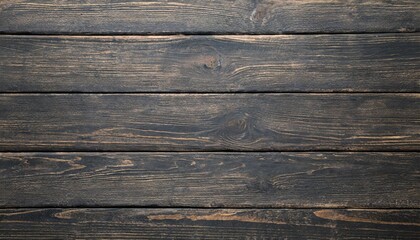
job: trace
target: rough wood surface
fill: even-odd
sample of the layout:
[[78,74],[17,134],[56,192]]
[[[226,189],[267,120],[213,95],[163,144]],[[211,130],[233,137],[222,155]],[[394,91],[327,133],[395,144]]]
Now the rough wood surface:
[[20,207],[59,206],[64,207],[87,206],[122,206],[203,207],[288,207],[298,208],[317,207],[388,208],[403,207],[420,208],[420,190],[420,156],[416,153],[315,153],[0,153],[0,207]]
[[41,33],[104,33],[108,34],[131,33],[172,33],[176,32],[189,33],[278,33],[361,32],[405,32],[417,31],[420,26],[420,5],[418,0],[372,0],[368,1],[328,0],[210,0],[205,1],[201,0],[110,0],[102,1],[60,0],[2,0],[0,4],[0,32]]
[[0,0],[0,239],[300,239],[420,239],[420,40],[420,0],[410,0],[91,0]]
[[418,150],[420,146],[420,107],[419,103],[420,94],[127,94],[49,94],[1,94],[0,99],[0,151],[95,151],[99,150],[130,151],[208,151],[241,150],[254,151],[329,150],[368,150],[372,151],[391,150]]
[[369,34],[367,35],[320,35],[246,36],[152,36],[145,37],[131,36],[104,36],[100,37],[86,36],[0,36],[0,92],[186,92],[256,92],[260,91],[281,92],[339,92],[413,92],[420,91],[420,34]]
[[139,209],[133,208],[127,209],[85,209],[0,209],[0,239],[126,239],[270,239],[381,239],[418,239],[420,227],[420,212],[416,210],[346,210],[324,209],[287,210],[223,209],[218,210],[202,209]]

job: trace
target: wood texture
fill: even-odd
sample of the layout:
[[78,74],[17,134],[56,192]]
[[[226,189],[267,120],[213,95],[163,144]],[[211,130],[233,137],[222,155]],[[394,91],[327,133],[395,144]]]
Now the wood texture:
[[372,151],[391,150],[418,150],[420,145],[420,115],[419,94],[178,94],[76,94],[2,94],[0,98],[0,151],[7,151],[174,151],[220,151],[225,150],[250,151],[327,150],[368,150]]
[[99,33],[103,34],[138,33],[172,33],[176,32],[189,33],[272,33],[367,32],[407,32],[418,31],[420,24],[420,5],[418,0],[372,0],[368,1],[324,0],[239,0],[232,1],[220,0],[205,1],[199,0],[155,0],[151,1],[129,0],[83,1],[65,0],[61,1],[47,0],[2,0],[0,4],[0,32],[25,33]]
[[257,92],[261,91],[280,92],[413,92],[420,91],[420,34],[387,34],[369,35],[317,35],[249,36],[151,36],[147,37],[123,36],[82,37],[70,36],[0,36],[0,71],[2,75],[0,79],[0,92],[168,92]]
[[343,210],[326,209],[284,210],[225,209],[221,210],[195,209],[98,209],[6,209],[0,210],[0,239],[141,239],[299,239],[411,239],[418,239],[420,227],[420,212],[416,210]]
[[287,153],[0,153],[0,207],[21,207],[60,206],[64,207],[87,206],[134,206],[189,207],[279,207],[306,208],[310,207],[395,208],[420,208],[420,188],[420,156],[416,153],[292,153]]
[[420,34],[420,0],[171,0],[0,0],[0,239],[300,239],[420,239]]

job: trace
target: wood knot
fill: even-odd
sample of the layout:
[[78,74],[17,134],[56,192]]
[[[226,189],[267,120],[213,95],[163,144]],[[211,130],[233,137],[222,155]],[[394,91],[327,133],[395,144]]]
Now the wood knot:
[[232,135],[242,135],[242,134],[247,132],[251,126],[251,120],[247,113],[237,113],[226,117],[224,127],[225,130]]
[[251,14],[250,19],[253,23],[261,24],[262,26],[267,24],[270,18],[271,18],[272,12],[274,8],[275,3],[271,1],[267,1],[263,2],[260,2],[256,3],[255,7]]
[[259,138],[259,131],[256,125],[255,119],[250,116],[246,113],[233,112],[235,113],[230,113],[215,119],[216,122],[220,122],[220,127],[215,130],[215,134],[217,134],[218,138],[222,140],[224,144],[231,145],[236,145],[239,141],[243,147],[248,145],[252,148],[254,144]]
[[247,128],[249,123],[248,122],[246,118],[235,118],[237,119],[232,119],[227,121],[226,126],[226,127],[234,133],[240,133],[244,132]]
[[203,66],[205,69],[216,70],[220,69],[222,65],[222,63],[220,57],[212,56],[207,56],[209,57],[204,57],[203,60],[204,63]]

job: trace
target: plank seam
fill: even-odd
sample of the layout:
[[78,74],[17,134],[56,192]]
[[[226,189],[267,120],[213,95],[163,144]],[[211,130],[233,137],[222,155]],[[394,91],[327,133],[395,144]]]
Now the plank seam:
[[388,149],[380,150],[344,150],[324,149],[302,150],[289,150],[263,150],[259,151],[251,150],[201,150],[179,150],[165,151],[159,150],[155,151],[151,150],[140,151],[124,150],[96,150],[92,151],[88,150],[51,150],[33,150],[35,151],[27,150],[21,151],[5,150],[0,150],[0,153],[233,153],[295,153],[321,153],[319,152],[328,153],[390,153],[420,153],[420,151],[408,150],[386,150]]
[[218,92],[168,92],[82,92],[78,93],[68,92],[13,92],[0,92],[0,94],[4,96],[8,95],[15,96],[21,96],[30,95],[34,96],[47,95],[61,95],[65,96],[72,95],[123,95],[131,96],[142,95],[196,95],[198,96],[203,95],[238,95],[242,94],[257,95],[262,95],[266,94],[273,95],[283,95],[287,94],[300,95],[350,95],[354,94],[367,95],[398,95],[402,96],[407,95],[416,95],[420,94],[420,92]]
[[3,35],[15,35],[48,36],[174,36],[178,35],[191,36],[207,36],[213,35],[218,36],[222,35],[231,36],[261,36],[268,35],[266,36],[285,35],[352,35],[385,34],[406,34],[419,33],[420,31],[415,30],[413,31],[398,31],[376,32],[315,32],[282,32],[278,33],[262,32],[261,33],[255,32],[172,32],[150,33],[126,33],[122,32],[108,33],[82,32],[75,33],[69,32],[0,32],[0,36]]
[[120,208],[133,209],[201,209],[205,210],[216,209],[233,209],[231,210],[240,209],[245,209],[250,210],[254,209],[257,210],[261,209],[266,210],[296,210],[305,209],[310,210],[312,209],[317,210],[321,209],[342,210],[420,210],[420,208],[401,208],[397,207],[383,208],[363,208],[357,207],[359,208],[349,207],[292,207],[294,208],[289,207],[285,208],[267,207],[268,208],[262,207],[256,207],[252,206],[248,207],[206,207],[184,206],[146,206],[124,205],[102,206],[96,206],[82,205],[67,207],[55,206],[51,206],[45,205],[47,206],[35,206],[27,207],[23,206],[15,207],[0,207],[0,209],[4,210],[11,209],[79,209],[83,208],[92,209],[116,209]]
[[65,91],[56,91],[50,92],[34,91],[4,92],[0,92],[1,95],[23,95],[27,94],[42,95],[91,95],[99,94],[104,95],[142,95],[165,94],[180,95],[185,94],[204,95],[217,94],[221,95],[232,94],[281,94],[339,94],[419,94],[420,91],[399,91],[401,92],[394,91],[390,92],[380,91],[324,91],[229,91],[223,92],[217,91],[211,92],[213,91],[197,92],[199,91],[178,92],[172,91],[164,92],[160,91],[154,92],[150,91],[142,92],[132,91],[128,92],[118,91],[107,92],[97,91],[93,92]]

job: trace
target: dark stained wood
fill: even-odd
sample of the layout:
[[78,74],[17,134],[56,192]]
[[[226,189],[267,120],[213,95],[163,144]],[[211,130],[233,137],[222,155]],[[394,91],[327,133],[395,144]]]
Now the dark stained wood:
[[260,91],[281,92],[353,92],[420,92],[420,34],[385,34],[375,35],[304,35],[260,36],[121,36],[82,37],[72,36],[0,36],[0,92],[192,92],[256,92]]
[[420,190],[420,157],[418,153],[287,153],[0,153],[0,207],[28,207],[51,206],[73,207],[78,206],[123,206],[204,207],[291,207],[298,208],[319,207],[388,208],[403,207],[420,208]]
[[189,33],[278,33],[361,32],[407,32],[418,31],[420,24],[420,5],[418,0],[400,0],[396,1],[382,0],[357,1],[339,0],[238,0],[234,1],[218,0],[156,0],[152,1],[134,0],[115,0],[97,1],[65,0],[61,1],[49,0],[2,0],[0,4],[0,32],[23,33],[103,33],[109,34],[132,33],[172,33],[176,32]]
[[148,0],[0,0],[0,239],[300,239],[420,239],[420,33],[420,1],[416,0]]
[[420,94],[178,94],[49,94],[2,94],[0,98],[0,151],[7,151],[137,151],[221,151],[225,150],[252,151],[331,150],[368,150],[372,151],[391,150],[418,150],[420,146],[420,106],[419,102]]
[[0,238],[9,239],[134,239],[296,239],[407,239],[418,239],[420,228],[420,210],[357,210],[311,209],[291,210],[222,209],[218,210],[204,209],[117,209],[85,209],[0,209]]

